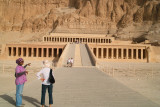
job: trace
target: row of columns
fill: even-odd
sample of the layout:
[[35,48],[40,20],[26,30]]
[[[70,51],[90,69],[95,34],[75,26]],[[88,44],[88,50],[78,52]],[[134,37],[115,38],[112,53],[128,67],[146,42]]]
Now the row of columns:
[[61,48],[41,48],[27,47],[29,48],[23,47],[8,47],[8,56],[19,57],[60,57],[60,56],[62,53],[63,49]]
[[147,50],[143,48],[135,48],[137,49],[131,48],[92,48],[92,50],[96,57],[99,58],[106,59],[104,58],[109,59],[138,59],[143,60],[147,58],[148,57],[147,54]]
[[71,42],[75,42],[90,43],[110,43],[113,41],[111,39],[101,38],[77,38],[63,37],[44,37],[43,40],[45,42],[68,42],[66,43]]

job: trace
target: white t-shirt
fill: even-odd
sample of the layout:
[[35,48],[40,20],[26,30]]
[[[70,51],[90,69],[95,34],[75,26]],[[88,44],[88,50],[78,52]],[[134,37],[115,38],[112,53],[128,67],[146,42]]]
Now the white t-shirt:
[[69,63],[72,61],[69,59],[66,61]]
[[[50,85],[50,81],[49,83],[48,80],[50,72],[50,68],[46,68],[48,67],[41,69],[40,72],[37,73],[38,80],[39,79],[44,78],[45,80],[41,83],[45,85]],[[52,73],[53,77],[54,75],[53,74],[53,70]],[[42,75],[44,77],[41,77],[41,73]]]
[[73,65],[74,61],[72,58],[70,61]]

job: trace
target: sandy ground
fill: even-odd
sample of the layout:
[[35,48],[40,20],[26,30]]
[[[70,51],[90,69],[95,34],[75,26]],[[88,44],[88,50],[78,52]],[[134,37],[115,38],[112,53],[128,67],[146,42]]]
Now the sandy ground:
[[[113,63],[109,62],[107,63],[100,63],[99,69],[100,69],[105,73],[108,75],[109,75],[116,79],[128,87],[137,92],[148,98],[154,102],[158,104],[160,104],[160,97],[159,93],[160,87],[160,68],[159,63],[149,63],[151,64],[143,63]],[[14,70],[16,65],[14,61],[0,61],[0,84],[4,85],[0,88],[0,95],[7,93],[9,93],[15,90],[15,83]],[[26,69],[30,72],[29,73],[27,76],[28,80],[25,85],[27,85],[31,83],[36,79],[36,74],[42,67],[42,62],[40,61],[31,61],[32,65]],[[4,70],[2,65],[5,65]],[[27,61],[24,63],[28,63]]]
[[139,93],[156,103],[159,104],[160,104],[160,95],[159,93],[160,87],[159,83],[160,85],[160,63],[121,63],[108,62],[104,63],[100,63],[101,66],[98,67],[105,73],[116,79],[126,86]]

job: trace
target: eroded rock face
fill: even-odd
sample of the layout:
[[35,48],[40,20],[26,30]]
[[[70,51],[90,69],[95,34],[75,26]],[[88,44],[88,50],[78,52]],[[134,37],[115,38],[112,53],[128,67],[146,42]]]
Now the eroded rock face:
[[[86,28],[93,30],[94,29],[106,29],[106,31],[112,29],[124,28],[134,23],[142,23],[146,21],[151,21],[155,23],[160,21],[160,1],[158,0],[0,0],[0,31],[12,31],[35,32],[40,32],[45,29],[52,29],[52,30],[59,26],[61,26],[61,28],[69,28],[67,29],[73,28],[77,29]],[[93,25],[91,26],[88,25]]]

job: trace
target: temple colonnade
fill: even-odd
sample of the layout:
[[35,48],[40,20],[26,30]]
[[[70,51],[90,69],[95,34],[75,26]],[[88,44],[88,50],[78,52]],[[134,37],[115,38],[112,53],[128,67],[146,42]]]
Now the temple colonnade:
[[16,46],[17,45],[13,46],[15,45],[9,45],[11,46],[7,46],[7,53],[9,57],[46,57],[50,58],[49,57],[51,58],[56,57],[60,57],[61,53],[62,54],[64,46],[56,46],[58,47],[54,46],[46,46],[48,45],[44,46],[39,46],[41,45],[35,46],[37,45],[33,46],[35,45],[31,46],[22,46],[24,45],[20,46],[22,45]]
[[142,46],[137,47],[127,46],[129,47],[125,46],[127,47],[121,46],[123,47],[118,46],[120,47],[116,46],[103,46],[99,47],[95,46],[95,47],[94,46],[90,47],[90,48],[94,54],[98,59],[108,59],[123,60],[138,60],[136,61],[140,60],[147,61],[147,60],[149,56],[148,55],[148,51],[147,53],[146,47],[140,47]]
[[113,39],[112,41],[112,38],[108,38],[104,37],[99,38],[97,37],[98,38],[90,37],[75,37],[77,36],[73,37],[63,37],[49,36],[44,36],[43,38],[43,42],[58,42],[69,43],[67,42],[71,43],[75,42],[88,43],[112,43]]

